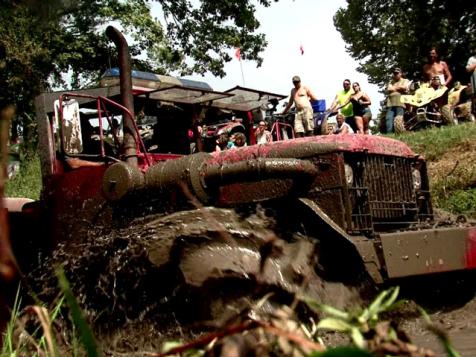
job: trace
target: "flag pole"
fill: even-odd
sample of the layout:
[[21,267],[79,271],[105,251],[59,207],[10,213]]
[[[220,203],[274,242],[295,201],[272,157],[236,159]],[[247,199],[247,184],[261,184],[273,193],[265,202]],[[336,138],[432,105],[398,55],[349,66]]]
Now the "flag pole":
[[245,81],[243,69],[241,58],[240,57],[239,63],[240,61],[240,66],[242,78],[243,87],[245,87]]
[[242,77],[242,81],[243,87],[245,87],[245,83],[244,74],[242,63],[241,56],[241,50],[238,46],[235,51],[235,56],[238,60],[240,64],[240,68]]

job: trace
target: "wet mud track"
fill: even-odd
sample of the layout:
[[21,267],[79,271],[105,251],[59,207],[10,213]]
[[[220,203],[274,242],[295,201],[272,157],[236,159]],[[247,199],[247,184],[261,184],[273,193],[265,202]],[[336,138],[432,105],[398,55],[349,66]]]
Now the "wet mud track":
[[[417,303],[425,309],[437,329],[448,336],[455,349],[459,352],[461,356],[468,357],[476,356],[476,275],[472,274],[463,274],[464,278],[462,282],[457,284],[453,283],[447,283],[446,289],[442,292],[443,296],[438,296],[438,292],[429,289],[425,297],[421,295],[412,301]],[[402,321],[402,328],[407,331],[417,345],[433,349],[439,357],[446,355],[442,346],[438,341],[434,333],[429,331],[423,318],[414,316],[410,316]],[[453,278],[459,280],[461,275],[453,274],[449,277],[444,277],[442,282],[444,285],[446,279]]]
[[[37,284],[42,287],[44,298],[53,297],[58,293],[51,267],[62,265],[71,284],[75,295],[95,328],[105,351],[158,350],[161,342],[173,339],[189,340],[207,331],[222,327],[239,312],[253,305],[267,293],[274,293],[265,309],[273,309],[280,304],[291,304],[296,294],[304,294],[324,303],[343,309],[351,309],[368,301],[372,296],[362,297],[362,288],[322,280],[316,273],[317,255],[314,239],[298,234],[281,234],[274,221],[260,211],[243,216],[232,210],[204,208],[198,210],[179,212],[163,217],[151,217],[137,221],[127,229],[118,230],[106,235],[92,232],[88,240],[83,242],[72,242],[59,247],[50,261],[36,274]],[[444,296],[434,303],[434,296],[423,293],[413,294],[412,284],[407,283],[405,296],[416,301],[428,311],[432,320],[448,330],[456,348],[464,356],[476,356],[476,300],[470,292],[456,302],[445,303]],[[443,353],[434,336],[426,329],[423,321],[414,310],[399,317],[403,327],[416,344]],[[346,340],[338,336],[324,336],[324,341],[332,345]],[[460,294],[455,287],[453,295]],[[474,279],[464,283],[471,285]]]

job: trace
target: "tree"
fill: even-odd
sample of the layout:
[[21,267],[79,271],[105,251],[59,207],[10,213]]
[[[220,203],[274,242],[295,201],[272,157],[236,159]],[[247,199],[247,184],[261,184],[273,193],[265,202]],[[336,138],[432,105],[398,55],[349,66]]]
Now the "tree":
[[389,79],[390,69],[396,66],[401,67],[407,74],[409,78],[421,79],[422,74],[422,67],[426,60],[429,49],[433,46],[437,47],[440,54],[448,64],[455,80],[459,80],[465,83],[469,81],[465,68],[466,63],[471,53],[471,45],[476,39],[476,8],[472,2],[460,0],[347,0],[348,6],[338,10],[334,17],[334,23],[347,45],[347,50],[360,64],[358,70],[368,75],[370,82],[383,86]]
[[[33,98],[41,91],[55,86],[77,88],[97,79],[107,68],[117,66],[117,56],[114,48],[103,33],[106,25],[112,22],[120,25],[125,33],[134,40],[130,45],[134,68],[163,74],[173,70],[183,74],[210,72],[219,76],[224,76],[224,63],[232,60],[229,49],[239,47],[243,58],[256,61],[259,66],[262,61],[260,54],[266,46],[264,35],[256,32],[260,25],[254,14],[256,9],[251,0],[225,0],[221,1],[207,0],[195,1],[193,6],[188,0],[159,0],[154,2],[162,7],[164,24],[152,17],[150,10],[152,2],[145,0],[76,0],[52,0],[46,1],[24,0],[10,1],[0,0],[0,89],[0,106],[10,103],[15,103],[24,128],[28,127],[24,113],[32,113]],[[269,7],[272,0],[257,0],[258,5]],[[64,73],[70,74],[66,84]]]

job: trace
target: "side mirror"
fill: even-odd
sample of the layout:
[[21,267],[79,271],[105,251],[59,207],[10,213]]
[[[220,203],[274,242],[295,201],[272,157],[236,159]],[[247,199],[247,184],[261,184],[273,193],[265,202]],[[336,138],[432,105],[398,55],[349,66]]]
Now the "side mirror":
[[54,104],[55,109],[56,129],[59,130],[62,147],[66,154],[80,154],[83,150],[83,146],[80,120],[79,103],[75,100],[67,100],[63,101],[62,109],[60,107],[59,100],[56,100]]

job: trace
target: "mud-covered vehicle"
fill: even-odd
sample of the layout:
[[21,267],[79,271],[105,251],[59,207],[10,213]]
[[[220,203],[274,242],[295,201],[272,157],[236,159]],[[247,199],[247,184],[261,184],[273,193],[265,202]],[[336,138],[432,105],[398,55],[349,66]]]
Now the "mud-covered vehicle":
[[[196,131],[198,108],[205,106],[241,105],[244,110],[249,100],[241,101],[231,92],[221,92],[158,80],[153,88],[138,85],[132,78],[127,45],[122,35],[110,27],[107,33],[119,46],[121,68],[120,84],[80,91],[42,94],[36,99],[43,189],[40,201],[26,204],[10,216],[14,220],[12,240],[22,265],[31,266],[41,264],[44,254],[60,242],[73,253],[64,262],[81,262],[86,252],[97,259],[110,259],[108,263],[89,262],[74,271],[84,281],[80,296],[119,288],[121,279],[131,287],[130,291],[114,292],[114,308],[130,299],[139,305],[145,296],[136,294],[146,285],[136,275],[126,275],[120,263],[134,265],[146,281],[161,281],[160,287],[153,283],[154,301],[167,301],[163,296],[176,293],[178,284],[189,288],[208,284],[208,292],[218,293],[213,284],[224,277],[247,280],[267,286],[278,286],[288,291],[304,284],[306,274],[321,272],[331,279],[343,279],[364,273],[377,283],[394,278],[476,268],[476,230],[470,227],[437,228],[434,222],[425,160],[400,141],[379,136],[316,136],[248,146],[220,152],[188,154],[190,146],[189,130]],[[157,119],[156,151],[148,151],[141,138],[135,119],[138,112]],[[95,147],[90,146],[80,118],[87,112],[97,119],[100,139]],[[105,132],[104,127],[111,127],[114,117],[121,117],[123,135]],[[128,262],[121,258],[133,241],[141,248],[131,248]],[[169,114],[170,104],[181,105],[178,116]],[[106,267],[114,267],[114,278],[101,274]],[[248,221],[245,228],[235,229],[238,219]],[[105,296],[101,309],[112,308]],[[255,101],[263,100],[263,94],[257,91]],[[87,248],[82,242],[87,240],[94,242]],[[270,258],[270,264],[263,263],[263,256]],[[28,253],[24,248],[26,240],[30,246]],[[43,239],[34,239],[40,231]]]

